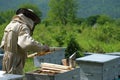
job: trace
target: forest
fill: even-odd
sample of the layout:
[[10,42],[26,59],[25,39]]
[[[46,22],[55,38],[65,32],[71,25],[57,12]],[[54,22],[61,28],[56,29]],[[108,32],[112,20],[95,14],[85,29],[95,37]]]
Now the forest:
[[[79,7],[78,6],[77,16],[79,17],[83,17],[81,18],[86,17],[88,17],[92,15],[101,14],[107,14],[112,17],[115,18],[119,18],[120,14],[120,4],[119,6],[120,0],[76,0],[77,3]],[[35,5],[37,5],[41,10],[43,14],[42,15],[43,18],[46,17],[47,14],[49,10],[49,5],[48,5],[50,0],[10,0],[10,2],[7,1],[9,0],[0,0],[0,11],[5,11],[10,9],[14,9],[15,10],[19,8],[19,6],[25,3],[27,4],[29,3]],[[11,6],[11,3],[15,3],[13,4]]]

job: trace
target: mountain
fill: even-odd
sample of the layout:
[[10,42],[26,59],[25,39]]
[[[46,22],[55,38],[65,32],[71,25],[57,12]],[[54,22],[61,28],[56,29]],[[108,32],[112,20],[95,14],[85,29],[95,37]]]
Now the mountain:
[[0,0],[0,6],[1,4],[0,9],[0,11],[5,11],[11,9],[17,10],[22,4],[28,4],[26,3],[37,5],[39,7],[43,14],[42,15],[43,19],[47,14],[47,12],[49,8],[48,5],[49,0],[8,0],[10,1],[6,0]]
[[[79,6],[78,9],[78,17],[84,17],[82,18],[87,17],[88,17],[92,15],[101,14],[106,14],[114,18],[120,18],[120,0],[78,0],[78,2],[77,2]],[[46,17],[47,13],[49,9],[48,5],[49,1],[50,0],[8,0],[10,1],[6,0],[0,0],[0,6],[1,4],[0,11],[4,11],[10,9],[15,9],[15,10],[19,8],[20,5],[27,3],[29,3],[37,5],[39,7],[43,14],[43,18]]]
[[79,14],[79,16],[86,17],[93,15],[100,14],[107,14],[112,17],[115,18],[120,18],[120,0],[79,0],[80,8],[78,12]]

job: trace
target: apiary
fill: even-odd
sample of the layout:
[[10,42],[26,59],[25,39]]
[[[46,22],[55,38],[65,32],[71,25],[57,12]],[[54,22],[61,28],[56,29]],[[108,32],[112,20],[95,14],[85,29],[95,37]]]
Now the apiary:
[[81,80],[114,80],[118,78],[119,76],[119,71],[120,73],[119,68],[119,61],[120,57],[118,56],[111,55],[99,54],[91,54],[93,55],[84,56],[86,57],[77,58],[76,61],[79,66],[80,66],[80,70]]
[[44,63],[46,64],[41,64],[42,68],[40,70],[36,70],[34,71],[25,73],[25,75],[27,79],[28,80],[80,80],[80,68],[71,69],[69,66],[63,66],[54,64],[50,64],[46,63],[48,64]]
[[61,60],[65,58],[65,48],[61,48],[58,50],[45,55],[41,56],[35,56],[34,59],[34,63],[35,67],[40,67],[40,64],[44,62],[57,64],[61,64]]

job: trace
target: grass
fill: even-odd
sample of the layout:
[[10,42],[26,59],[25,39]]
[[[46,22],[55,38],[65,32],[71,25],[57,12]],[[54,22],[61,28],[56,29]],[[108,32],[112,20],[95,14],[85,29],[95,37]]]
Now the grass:
[[33,58],[29,58],[27,59],[26,60],[26,61],[24,69],[24,73],[27,72],[32,71],[37,69],[39,69],[34,66]]

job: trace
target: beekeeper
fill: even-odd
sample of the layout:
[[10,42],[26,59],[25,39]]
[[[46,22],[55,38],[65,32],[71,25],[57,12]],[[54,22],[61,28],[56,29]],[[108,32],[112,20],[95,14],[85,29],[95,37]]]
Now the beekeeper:
[[43,51],[41,52],[46,52],[50,50],[50,48],[48,46],[40,44],[40,43],[34,40],[31,36],[35,27],[39,22],[40,24],[40,18],[35,14],[33,10],[24,8],[21,8],[16,11],[16,15],[12,18],[11,22],[8,24],[4,31],[3,39],[2,40],[1,44],[1,48],[3,48],[4,52],[3,62],[3,66],[2,66],[4,71],[6,71],[6,73],[15,74],[23,74],[23,69],[25,64],[25,60],[27,56],[27,52],[30,51],[39,52]]

